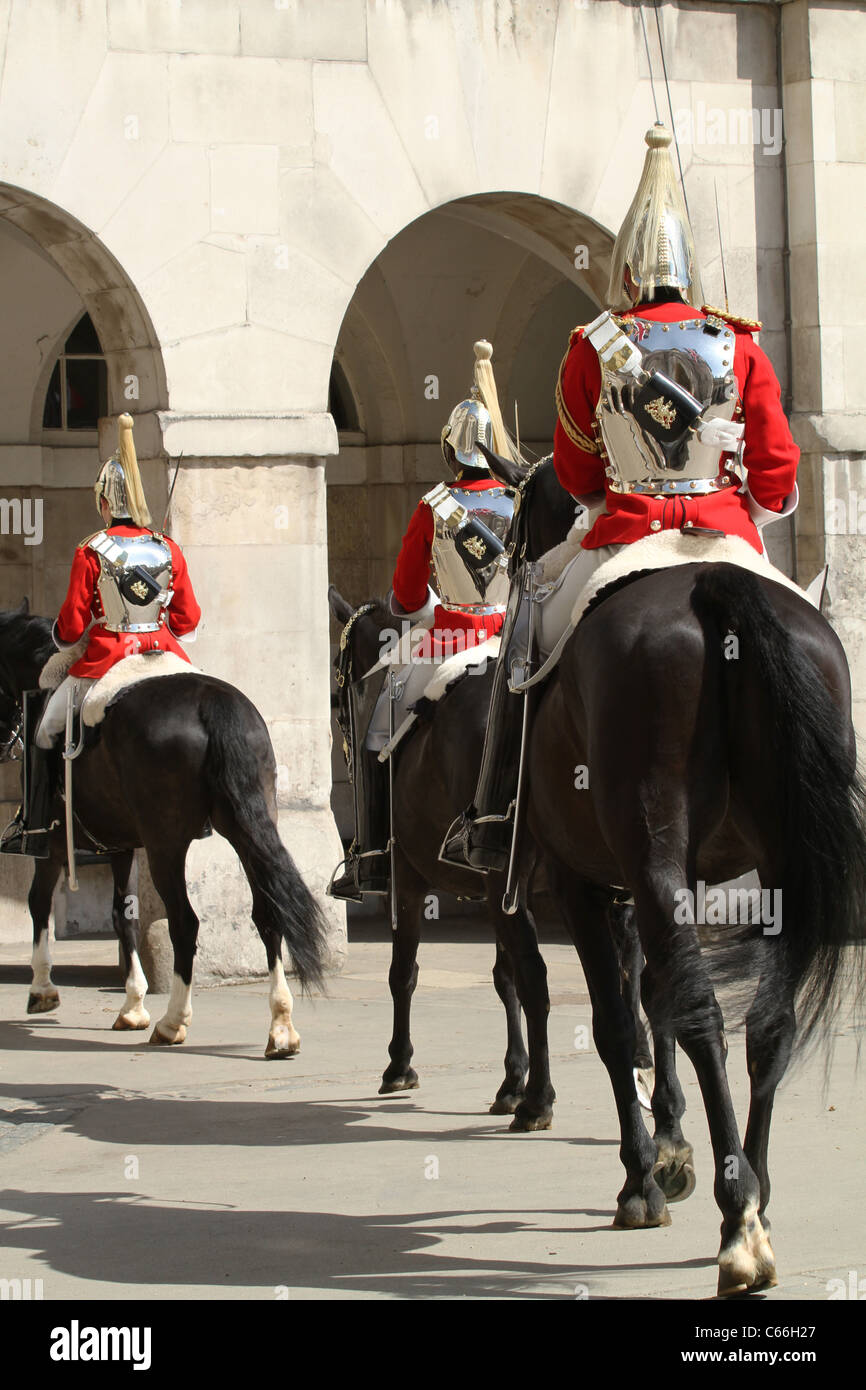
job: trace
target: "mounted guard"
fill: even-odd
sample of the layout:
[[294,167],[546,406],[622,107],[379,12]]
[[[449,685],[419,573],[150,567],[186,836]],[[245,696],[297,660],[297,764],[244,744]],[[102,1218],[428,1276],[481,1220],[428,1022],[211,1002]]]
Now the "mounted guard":
[[180,546],[153,527],[140,477],[133,438],[133,418],[126,414],[119,416],[118,452],[101,467],[94,488],[96,505],[105,527],[82,541],[75,552],[67,595],[52,631],[57,647],[75,657],[65,678],[48,699],[30,745],[28,724],[43,695],[31,691],[25,705],[25,802],[0,843],[0,851],[47,859],[50,809],[58,781],[60,751],[56,737],[66,728],[69,706],[77,713],[92,686],[120,660],[139,653],[168,652],[190,662],[178,639],[192,641],[201,616]]
[[539,627],[542,653],[556,655],[568,634],[576,599],[597,568],[631,543],[657,533],[676,531],[685,537],[741,537],[762,556],[761,526],[792,513],[797,504],[796,470],[799,454],[781,407],[779,384],[768,359],[751,337],[762,325],[701,303],[700,282],[686,208],[669,153],[671,134],[659,123],[646,133],[648,152],[638,189],[614,246],[608,295],[611,306],[589,325],[574,330],[558,373],[553,463],[561,485],[584,504],[590,524],[575,556],[552,584],[543,560],[519,569],[513,580],[475,800],[450,830],[442,849],[443,860],[481,870],[504,869],[513,859],[519,764],[525,737],[525,701],[512,697],[516,687],[526,691]]
[[[368,673],[354,680],[348,664],[350,620],[340,640],[345,662],[337,679],[348,682],[349,723],[343,730],[344,746],[354,791],[355,835],[341,875],[333,879],[328,891],[334,897],[360,902],[363,893],[387,894],[390,881],[390,752],[413,721],[412,706],[424,696],[437,668],[451,657],[484,660],[481,648],[502,630],[508,591],[505,545],[514,510],[513,494],[492,476],[478,443],[505,452],[511,448],[502,421],[491,363],[492,347],[484,340],[475,344],[475,379],[470,395],[454,407],[441,434],[442,457],[454,477],[435,486],[422,498],[408,524],[394,572],[388,606],[403,630]],[[429,583],[432,563],[437,592]]]

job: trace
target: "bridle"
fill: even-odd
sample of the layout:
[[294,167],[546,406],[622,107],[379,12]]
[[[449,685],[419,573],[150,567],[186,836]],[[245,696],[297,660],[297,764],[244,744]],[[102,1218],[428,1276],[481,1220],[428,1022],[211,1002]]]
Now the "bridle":
[[552,454],[532,462],[515,490],[515,507],[507,551],[509,559],[509,575],[513,576],[515,571],[525,559],[528,540],[528,504],[538,470],[552,459]]
[[16,693],[5,667],[0,664],[0,693],[15,710],[15,718],[8,726],[9,732],[7,737],[0,741],[0,764],[22,759],[24,752],[22,733],[24,718],[23,706]]

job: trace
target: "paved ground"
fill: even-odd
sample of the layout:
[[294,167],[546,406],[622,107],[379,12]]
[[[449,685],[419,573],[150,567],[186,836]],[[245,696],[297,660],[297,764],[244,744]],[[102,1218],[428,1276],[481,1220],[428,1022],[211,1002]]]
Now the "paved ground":
[[[669,1229],[623,1233],[610,1226],[621,1173],[614,1113],[605,1072],[593,1050],[575,1051],[575,1028],[590,1021],[585,985],[570,947],[546,945],[552,1000],[552,1067],[559,1098],[552,1132],[511,1136],[505,1119],[486,1113],[501,1078],[504,1020],[488,976],[493,953],[488,942],[432,943],[423,948],[413,1028],[421,1089],[390,1099],[376,1095],[390,1030],[386,942],[354,944],[347,972],[331,982],[329,998],[298,1002],[296,1017],[304,1048],[296,1060],[268,1064],[262,1057],[268,1022],[265,983],[198,991],[189,1043],[175,1050],[144,1047],[147,1035],[107,1032],[119,1005],[110,942],[59,943],[60,1012],[26,1018],[27,947],[0,951],[0,1155],[0,1278],[42,1279],[44,1298],[273,1298],[280,1287],[292,1298],[437,1298],[711,1297],[720,1218],[712,1199],[709,1145],[697,1087],[687,1062],[682,1065],[699,1185],[689,1203],[674,1205]],[[774,1133],[774,1242],[783,1282],[770,1298],[828,1299],[828,1280],[866,1276],[866,1220],[863,1202],[864,1082],[854,1073],[854,1037],[842,1031],[829,1090],[822,1095],[820,1063],[811,1063],[788,1082],[777,1100]],[[744,1115],[746,1090],[742,1035],[733,1036],[729,1069],[739,1114]]]

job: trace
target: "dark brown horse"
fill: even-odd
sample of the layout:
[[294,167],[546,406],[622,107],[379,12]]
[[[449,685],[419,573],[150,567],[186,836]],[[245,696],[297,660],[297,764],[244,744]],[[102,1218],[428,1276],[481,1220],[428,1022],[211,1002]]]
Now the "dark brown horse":
[[[730,565],[717,563],[664,569],[613,589],[580,623],[538,702],[529,745],[527,864],[540,851],[554,895],[579,951],[592,999],[595,1040],[613,1085],[626,1181],[618,1196],[615,1226],[653,1227],[669,1222],[660,1171],[677,1168],[687,1149],[679,1128],[683,1102],[673,1066],[674,1038],[695,1066],[708,1119],[715,1162],[715,1195],[722,1214],[719,1292],[750,1291],[777,1282],[766,1211],[770,1193],[767,1156],[773,1098],[796,1044],[828,1033],[849,973],[861,1000],[864,981],[862,952],[851,942],[862,935],[866,904],[866,847],[845,654],[831,627],[809,603],[784,586]],[[727,976],[734,980],[759,979],[745,1022],[751,1104],[743,1143],[740,1139],[725,1072],[726,1044],[707,953],[699,945],[695,914],[699,880],[716,885],[755,869],[775,908],[770,916],[744,926],[735,909],[723,943]],[[633,1017],[625,1005],[605,907],[611,883],[631,889],[646,963],[642,989],[656,1044],[655,1138],[646,1132],[632,1085]],[[519,519],[528,558],[538,558],[545,498],[528,487]],[[514,469],[500,460],[493,470],[513,484]],[[589,771],[576,787],[578,765]]]
[[[276,826],[274,755],[265,723],[251,702],[231,685],[193,671],[130,686],[108,708],[97,736],[73,763],[77,846],[92,851],[96,845],[110,851],[115,886],[112,919],[125,957],[127,997],[114,1028],[145,1029],[151,1021],[143,1003],[147,985],[139,961],[138,914],[129,914],[129,882],[135,848],[145,848],[153,881],[165,905],[174,955],[174,978],[167,1013],[154,1027],[151,1043],[183,1043],[191,1017],[192,971],[199,923],[186,891],[185,860],[190,845],[210,823],[235,848],[252,891],[252,917],[265,945],[270,976],[271,1025],[265,1056],[286,1057],[299,1050],[299,1039],[292,1022],[292,1000],[282,967],[281,946],[284,941],[303,987],[321,985],[326,933],[321,913],[281,841]],[[0,614],[0,743],[8,750],[23,692],[37,687],[40,670],[54,651],[49,620],[29,615],[25,602],[19,610]],[[34,936],[34,976],[27,1012],[55,1010],[60,1000],[50,978],[48,928],[52,894],[67,855],[60,797],[53,813],[60,823],[50,836],[50,858],[37,860],[29,900]]]

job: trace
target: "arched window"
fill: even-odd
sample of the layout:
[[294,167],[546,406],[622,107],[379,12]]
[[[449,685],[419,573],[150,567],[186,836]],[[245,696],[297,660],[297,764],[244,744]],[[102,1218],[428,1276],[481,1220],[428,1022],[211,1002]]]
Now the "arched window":
[[43,428],[64,431],[96,431],[99,417],[107,415],[107,372],[101,345],[89,315],[85,313],[72,330],[54,367],[47,391],[43,414]]

